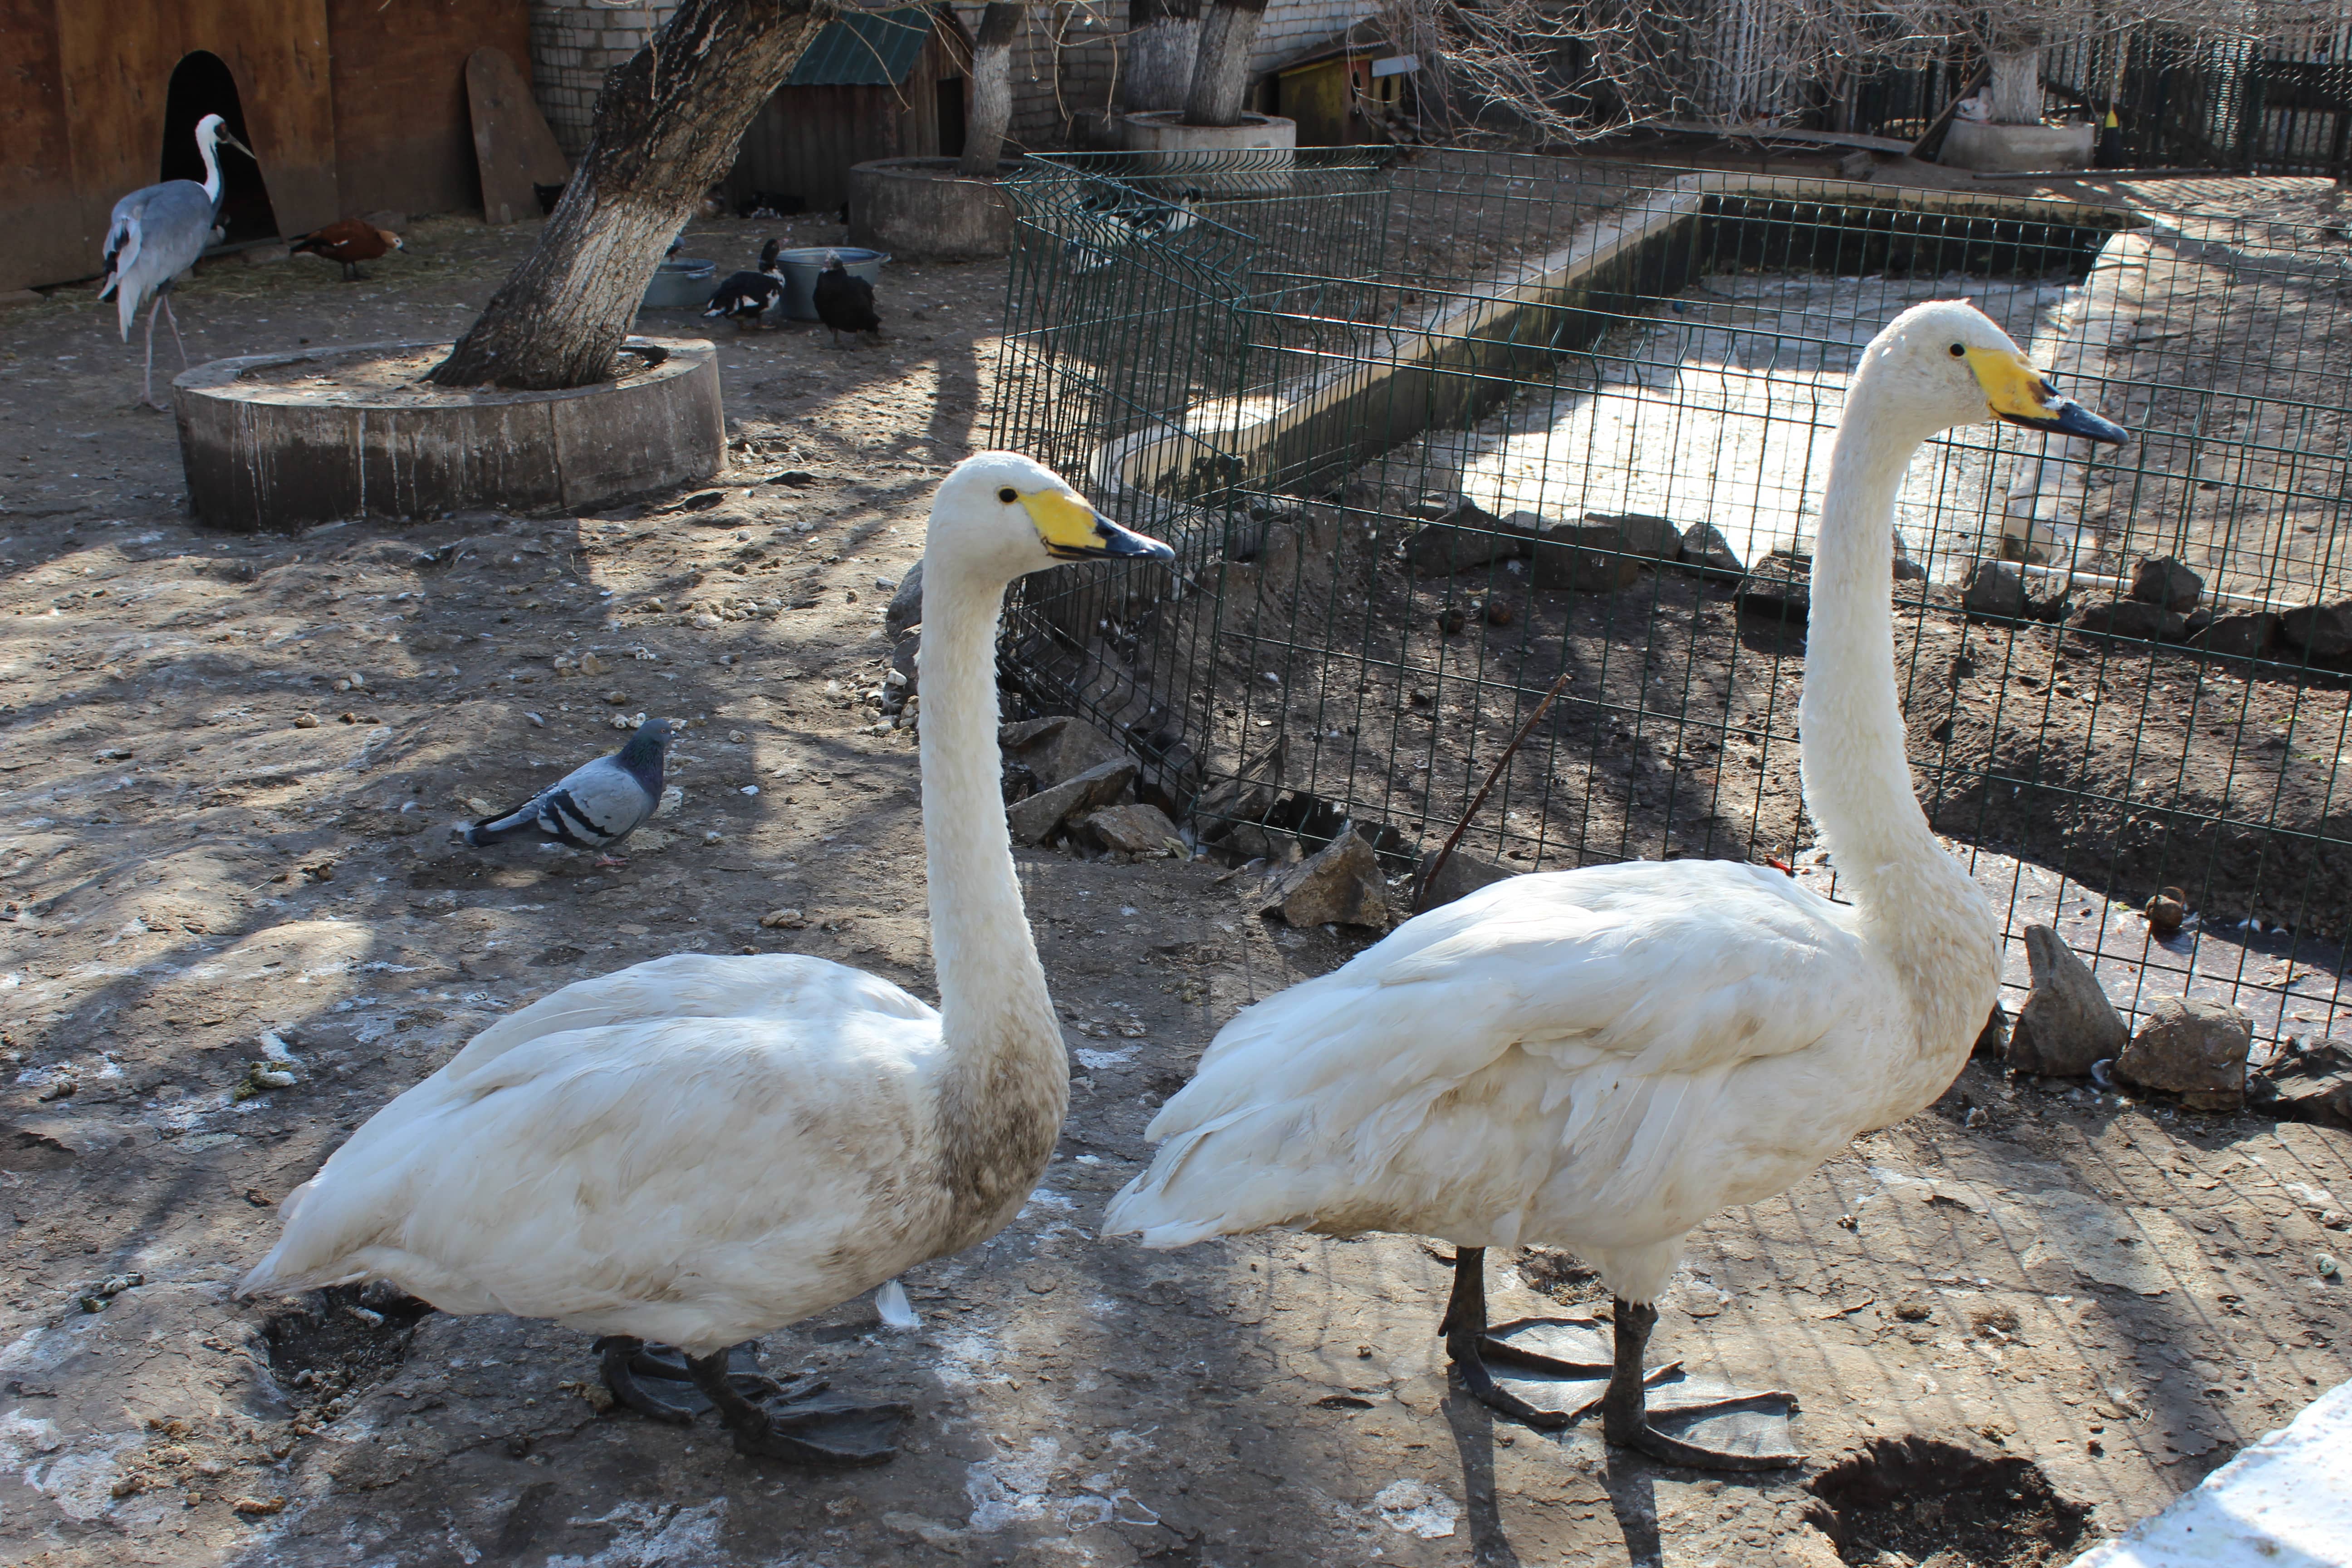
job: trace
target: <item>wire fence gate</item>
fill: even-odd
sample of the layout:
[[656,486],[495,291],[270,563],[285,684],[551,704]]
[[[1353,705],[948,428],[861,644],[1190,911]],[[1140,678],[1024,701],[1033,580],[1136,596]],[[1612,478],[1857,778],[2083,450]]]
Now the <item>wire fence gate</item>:
[[[1835,893],[1801,805],[1795,728],[1811,531],[1846,374],[1881,324],[1918,300],[1967,297],[2135,441],[2097,454],[1993,424],[1956,429],[1921,451],[1900,498],[1894,605],[1909,752],[1929,819],[2006,898],[2010,984],[2023,984],[2022,928],[2053,924],[2129,1013],[2183,990],[2238,1002],[2267,1040],[2325,1033],[2352,1004],[2339,987],[2352,926],[2347,670],[2352,670],[2351,247],[2324,222],[2162,216],[2011,197],[1496,154],[1347,148],[1222,154],[1070,154],[1031,160],[1011,185],[1018,228],[992,438],[1073,474],[1107,512],[1177,547],[1174,569],[1095,565],[1024,583],[1007,611],[1005,672],[1039,710],[1080,712],[1125,740],[1204,841],[1244,855],[1315,847],[1352,820],[1400,874],[1443,839],[1509,739],[1563,674],[1564,691],[1510,763],[1461,847],[1503,872],[1692,855],[1780,861]],[[2178,935],[2158,937],[2137,909],[2169,886],[2194,913]]]

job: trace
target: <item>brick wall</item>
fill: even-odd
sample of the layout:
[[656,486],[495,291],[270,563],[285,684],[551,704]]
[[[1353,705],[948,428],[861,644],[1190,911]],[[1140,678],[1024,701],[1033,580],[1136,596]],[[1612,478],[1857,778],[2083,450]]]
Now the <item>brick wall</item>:
[[[1015,51],[1013,141],[1018,150],[1068,147],[1079,133],[1078,116],[1108,108],[1113,92],[1127,7],[1118,0],[1095,5],[1033,4],[1026,30]],[[613,7],[585,0],[531,0],[534,95],[564,152],[576,158],[585,146],[604,75],[646,43],[675,10],[675,0]],[[1373,13],[1370,0],[1270,0],[1253,49],[1253,70],[1261,72]],[[968,31],[976,30],[982,6],[959,3],[955,8]]]
[[647,4],[613,7],[579,0],[532,0],[533,96],[564,152],[575,160],[585,148],[593,123],[594,105],[607,70],[629,58],[654,36],[676,9],[676,0],[650,0]]

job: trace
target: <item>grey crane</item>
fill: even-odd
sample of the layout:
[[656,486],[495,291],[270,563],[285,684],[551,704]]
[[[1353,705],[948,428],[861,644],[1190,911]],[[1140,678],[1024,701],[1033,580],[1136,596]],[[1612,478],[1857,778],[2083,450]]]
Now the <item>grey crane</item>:
[[145,373],[141,403],[149,407],[163,408],[152,396],[152,332],[159,310],[170,321],[185,366],[188,358],[168,296],[174,280],[192,267],[213,238],[223,187],[215,147],[223,142],[253,158],[252,151],[227,131],[222,116],[208,113],[199,121],[194,132],[206,173],[203,183],[175,179],[133,191],[116,203],[104,251],[105,278],[99,297],[115,296],[122,342],[142,305],[152,300],[147,321]]

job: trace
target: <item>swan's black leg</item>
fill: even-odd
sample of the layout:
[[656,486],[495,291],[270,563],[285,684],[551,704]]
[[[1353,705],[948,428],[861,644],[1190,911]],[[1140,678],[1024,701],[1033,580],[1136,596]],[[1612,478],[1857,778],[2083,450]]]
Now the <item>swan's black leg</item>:
[[1554,1429],[1566,1426],[1577,1413],[1538,1408],[1497,1386],[1486,1363],[1491,1361],[1549,1375],[1588,1378],[1608,1374],[1612,1369],[1600,1364],[1571,1362],[1528,1351],[1490,1336],[1484,1284],[1484,1248],[1457,1247],[1454,1262],[1454,1279],[1441,1330],[1452,1364],[1468,1394],[1497,1412],[1538,1428]]
[[[1609,1385],[1601,1401],[1604,1437],[1612,1445],[1630,1447],[1662,1462],[1696,1468],[1745,1471],[1770,1470],[1802,1463],[1802,1454],[1745,1454],[1710,1448],[1661,1434],[1649,1422],[1643,1367],[1646,1345],[1658,1314],[1654,1305],[1635,1305],[1620,1299],[1614,1302],[1614,1364]],[[1706,1403],[1677,1405],[1675,1413],[1735,1406],[1767,1398],[1792,1399],[1787,1393],[1769,1392],[1734,1394]]]
[[896,1456],[892,1440],[910,1412],[910,1405],[896,1403],[866,1406],[810,1399],[816,1388],[804,1385],[781,1388],[773,1405],[757,1404],[738,1386],[741,1375],[731,1373],[728,1352],[700,1357],[688,1356],[684,1362],[698,1389],[715,1407],[740,1453],[824,1467],[845,1468],[882,1464]]
[[683,1367],[674,1373],[666,1368],[643,1342],[629,1336],[606,1336],[596,1340],[593,1348],[599,1353],[601,1380],[618,1404],[656,1421],[676,1426],[691,1426],[696,1411],[690,1406],[661,1399],[646,1388],[640,1378],[650,1377],[665,1382],[683,1380]]

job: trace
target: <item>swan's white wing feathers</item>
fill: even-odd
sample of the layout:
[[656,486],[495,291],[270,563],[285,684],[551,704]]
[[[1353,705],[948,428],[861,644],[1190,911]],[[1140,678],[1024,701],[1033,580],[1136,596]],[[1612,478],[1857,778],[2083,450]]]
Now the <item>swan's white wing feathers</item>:
[[917,1259],[906,1252],[928,1215],[926,1177],[907,1160],[927,1111],[939,1036],[932,1018],[855,1010],[803,1019],[702,1016],[573,1029],[523,1041],[459,1074],[454,1062],[386,1107],[284,1205],[282,1237],[242,1288],[285,1291],[362,1278],[383,1277],[453,1311],[506,1310],[708,1348],[763,1331],[880,1283]]
[[1721,1180],[1742,1181],[1739,1153],[1690,1181],[1692,1141],[1725,1121],[1724,1101],[1752,1064],[1798,1057],[1832,1029],[1866,1034],[1887,1024],[1862,1001],[1825,1026],[1818,998],[1885,994],[1845,911],[1769,870],[1715,861],[1607,868],[1510,879],[1410,922],[1341,969],[1244,1010],[1218,1035],[1192,1083],[1163,1108],[1148,1131],[1167,1146],[1107,1213],[1106,1231],[1136,1230],[1160,1247],[1286,1222],[1331,1229],[1394,1228],[1461,1236],[1475,1220],[1505,1245],[1532,1215],[1580,1209],[1601,1215],[1638,1192],[1643,1215],[1700,1202]]
[[936,1023],[936,1011],[893,984],[859,970],[818,958],[790,954],[721,957],[681,952],[562,987],[482,1030],[441,1071],[463,1075],[530,1040],[557,1032],[672,1017],[746,1017],[816,1019],[869,1014]]

